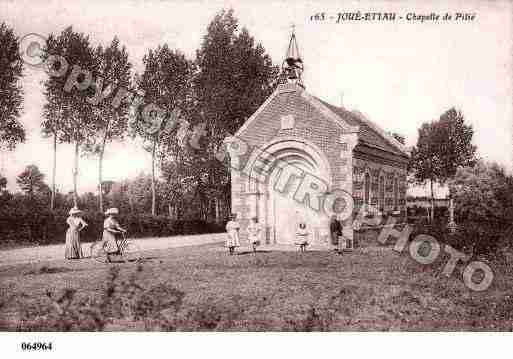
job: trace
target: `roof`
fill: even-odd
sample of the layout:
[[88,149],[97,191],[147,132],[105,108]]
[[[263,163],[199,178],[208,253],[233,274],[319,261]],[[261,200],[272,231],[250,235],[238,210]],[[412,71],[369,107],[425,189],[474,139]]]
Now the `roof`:
[[359,128],[358,136],[360,144],[361,143],[403,156],[409,156],[403,145],[399,143],[396,139],[389,135],[377,125],[368,119],[359,111],[350,111],[343,108],[332,105],[316,97],[317,100],[327,107],[345,122],[352,126],[358,126]]

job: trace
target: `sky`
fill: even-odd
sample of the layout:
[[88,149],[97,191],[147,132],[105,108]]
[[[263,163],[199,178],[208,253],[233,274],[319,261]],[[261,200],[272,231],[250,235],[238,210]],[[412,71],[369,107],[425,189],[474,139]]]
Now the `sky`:
[[[45,37],[72,25],[74,30],[89,34],[93,44],[108,44],[116,34],[129,51],[129,59],[137,72],[143,71],[142,58],[149,49],[165,43],[184,52],[191,60],[200,45],[208,24],[219,10],[233,8],[241,26],[247,27],[251,35],[263,45],[275,64],[281,64],[287,47],[293,23],[300,51],[305,64],[304,83],[308,92],[333,104],[360,111],[384,129],[404,134],[408,146],[416,144],[418,127],[424,122],[438,119],[441,114],[453,106],[462,111],[466,120],[474,129],[474,143],[478,148],[478,155],[487,160],[499,162],[511,172],[513,165],[513,2],[464,1],[381,1],[231,1],[136,1],[98,0],[76,1],[46,0],[42,1],[0,0],[0,22],[5,21],[20,38],[29,33],[36,33]],[[9,190],[17,190],[15,179],[27,164],[36,164],[50,181],[52,162],[52,141],[41,137],[42,106],[45,102],[42,90],[46,74],[40,69],[27,67],[22,82],[25,94],[22,121],[27,130],[27,141],[11,153],[3,153],[0,165],[6,170]],[[120,180],[151,170],[151,157],[136,140],[110,144],[107,148],[104,169],[104,180]],[[64,193],[72,189],[73,148],[68,145],[58,145],[57,187]],[[405,18],[399,21],[345,21],[335,24],[338,12],[395,12]],[[97,161],[90,158],[80,158],[79,192],[95,191],[97,176]],[[407,21],[406,14],[428,15],[432,13],[442,14],[475,13],[473,21]],[[335,20],[312,21],[311,16],[322,12]],[[421,189],[415,189],[413,194],[423,194]],[[444,189],[437,189],[440,196]]]

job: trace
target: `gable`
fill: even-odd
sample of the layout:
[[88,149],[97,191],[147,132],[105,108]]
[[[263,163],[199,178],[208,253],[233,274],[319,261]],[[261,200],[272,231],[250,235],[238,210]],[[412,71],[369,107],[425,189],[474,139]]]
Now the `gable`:
[[316,99],[312,102],[301,87],[288,85],[280,85],[277,89],[237,132],[235,136],[245,140],[249,145],[259,146],[279,136],[293,136],[308,139],[324,150],[328,152],[337,144],[341,134],[351,129],[350,125],[342,121],[333,113]]
[[[340,134],[350,132],[358,132],[359,143],[403,157],[409,157],[403,146],[360,113],[356,111],[349,111],[343,108],[337,107],[309,94],[300,87],[293,84],[280,84],[276,90],[244,124],[236,133],[236,137],[246,138],[255,145],[261,144],[279,135],[292,135],[307,138],[313,137],[314,142],[323,144],[328,138],[336,142]],[[281,116],[291,116],[294,126],[289,129],[281,129]]]

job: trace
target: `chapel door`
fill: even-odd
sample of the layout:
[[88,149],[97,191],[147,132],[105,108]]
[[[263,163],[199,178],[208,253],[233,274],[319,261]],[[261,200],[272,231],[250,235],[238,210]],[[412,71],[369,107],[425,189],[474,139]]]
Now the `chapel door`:
[[274,217],[272,220],[274,227],[274,239],[277,244],[294,244],[296,240],[296,231],[300,222],[305,222],[309,233],[309,242],[312,243],[319,240],[319,233],[322,232],[322,225],[326,226],[326,219],[324,213],[313,210],[306,204],[298,202],[302,199],[298,199],[293,197],[301,183],[301,178],[296,177],[292,177],[284,191],[282,192],[275,190],[273,186],[271,189],[272,195],[271,194]]

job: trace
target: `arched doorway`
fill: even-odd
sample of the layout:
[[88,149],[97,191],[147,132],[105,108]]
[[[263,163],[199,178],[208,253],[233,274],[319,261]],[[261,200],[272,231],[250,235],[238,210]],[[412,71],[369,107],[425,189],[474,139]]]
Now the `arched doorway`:
[[310,241],[314,244],[328,244],[329,220],[322,207],[324,197],[330,187],[330,171],[328,162],[321,150],[308,141],[293,137],[275,139],[261,149],[261,153],[250,161],[251,174],[262,170],[262,163],[266,162],[266,181],[255,181],[255,175],[250,176],[250,191],[255,194],[252,201],[253,211],[264,224],[267,230],[267,242],[275,244],[293,244],[295,240],[295,234],[300,221],[305,222],[310,234]]

